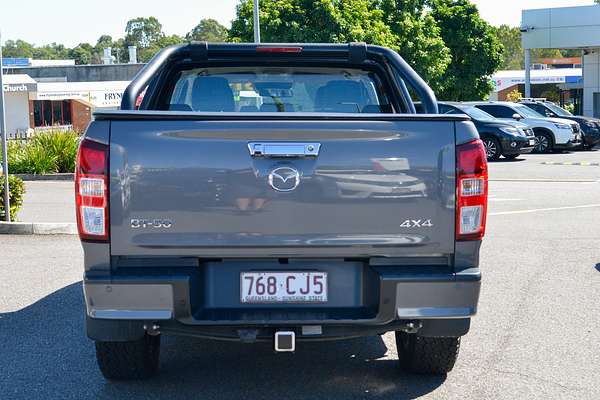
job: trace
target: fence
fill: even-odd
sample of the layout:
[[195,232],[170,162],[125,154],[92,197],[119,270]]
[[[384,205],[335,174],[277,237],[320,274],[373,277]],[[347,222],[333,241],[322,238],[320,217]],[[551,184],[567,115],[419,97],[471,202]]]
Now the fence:
[[8,133],[7,138],[9,140],[13,140],[21,142],[26,142],[37,134],[45,132],[51,132],[73,130],[73,125],[59,125],[53,126],[37,127],[33,129],[22,130],[18,130],[12,133]]

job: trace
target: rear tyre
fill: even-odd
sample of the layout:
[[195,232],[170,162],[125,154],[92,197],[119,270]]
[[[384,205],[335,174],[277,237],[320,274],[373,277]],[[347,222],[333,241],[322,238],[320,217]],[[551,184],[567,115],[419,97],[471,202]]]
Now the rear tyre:
[[537,142],[534,149],[535,153],[551,153],[554,147],[552,137],[547,133],[536,133]]
[[501,155],[501,149],[499,141],[494,138],[490,137],[488,138],[484,138],[482,141],[484,145],[486,153],[487,159],[489,161],[494,161],[499,159]]
[[506,159],[513,160],[517,158],[521,154],[512,154],[510,155],[504,155],[504,156]]
[[160,345],[160,336],[151,336],[146,334],[143,338],[134,341],[118,342],[105,342],[95,341],[97,363],[104,377],[110,380],[130,380],[145,379],[150,377],[157,371],[159,363]]
[[446,374],[452,370],[459,354],[460,342],[460,337],[423,337],[398,331],[395,332],[397,349],[400,366],[404,369],[410,372],[422,374],[433,374],[437,375]]

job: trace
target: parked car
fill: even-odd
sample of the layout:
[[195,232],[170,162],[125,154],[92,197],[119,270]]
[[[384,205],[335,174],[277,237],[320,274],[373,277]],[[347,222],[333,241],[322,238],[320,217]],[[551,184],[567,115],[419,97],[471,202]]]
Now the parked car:
[[[400,364],[407,370],[422,373],[447,374],[457,359],[461,336],[467,333],[477,309],[480,287],[479,251],[486,224],[488,174],[485,149],[472,122],[466,115],[437,113],[437,102],[431,89],[392,49],[362,44],[334,45],[209,44],[196,42],[170,47],[158,53],[133,80],[124,93],[120,111],[97,112],[79,148],[76,176],[77,225],[85,254],[83,288],[85,294],[87,335],[94,340],[99,368],[107,379],[145,378],[157,371],[161,335],[184,335],[246,342],[271,341],[276,352],[302,351],[300,342],[346,338],[395,332]],[[244,111],[235,90],[254,87],[264,103],[277,106],[257,112]],[[428,115],[416,114],[409,90],[420,96]],[[135,99],[147,88],[138,110]]]
[[576,116],[552,102],[545,99],[522,99],[518,102],[527,106],[544,116],[554,118],[566,119],[577,122],[580,125],[582,134],[582,147],[585,149],[591,149],[600,142],[600,120],[595,118],[580,116]]
[[487,159],[491,161],[496,160],[503,156],[508,159],[516,159],[519,155],[532,152],[536,143],[536,141],[533,130],[525,124],[515,121],[505,121],[497,119],[489,114],[471,105],[453,102],[438,102],[438,106],[440,114],[465,114],[469,116],[475,125],[484,144],[486,151]]
[[570,120],[555,118],[548,118],[540,114],[528,107],[524,105],[512,102],[471,102],[466,104],[471,104],[497,118],[509,121],[516,120],[524,123],[532,128],[537,139],[537,141],[534,152],[543,153],[549,153],[555,150],[567,150],[572,149],[581,144],[581,140],[579,124]]

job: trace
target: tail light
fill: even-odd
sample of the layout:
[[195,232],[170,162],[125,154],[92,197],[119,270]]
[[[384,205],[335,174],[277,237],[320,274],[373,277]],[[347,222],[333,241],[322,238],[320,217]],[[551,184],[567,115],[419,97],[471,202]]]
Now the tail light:
[[256,52],[263,53],[301,53],[303,49],[302,47],[298,46],[276,47],[278,46],[260,46],[256,48]]
[[108,207],[108,146],[85,138],[80,145],[77,158],[75,186],[76,196],[76,208],[78,230],[81,240],[108,242],[108,224],[109,220]]
[[457,146],[457,197],[456,220],[456,237],[458,241],[473,240],[478,240],[482,239],[485,233],[487,206],[488,184],[488,173],[485,149],[481,140],[476,140]]

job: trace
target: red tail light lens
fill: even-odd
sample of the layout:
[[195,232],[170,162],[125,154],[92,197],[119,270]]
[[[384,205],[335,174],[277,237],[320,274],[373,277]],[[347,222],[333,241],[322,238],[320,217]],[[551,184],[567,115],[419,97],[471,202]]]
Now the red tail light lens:
[[108,223],[109,219],[108,208],[108,146],[85,138],[80,145],[77,158],[75,186],[77,222],[79,234],[82,240],[100,241],[104,242],[108,241]]
[[456,228],[456,237],[458,241],[473,240],[478,240],[482,239],[485,233],[488,195],[488,173],[485,149],[481,140],[476,140],[458,146],[456,151],[457,169],[457,187]]

